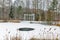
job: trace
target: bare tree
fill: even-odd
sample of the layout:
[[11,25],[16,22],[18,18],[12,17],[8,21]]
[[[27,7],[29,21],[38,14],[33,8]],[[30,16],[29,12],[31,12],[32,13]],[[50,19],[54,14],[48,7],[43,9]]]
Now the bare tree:
[[30,0],[26,0],[26,12],[29,13],[30,5]]
[[33,7],[35,15],[35,21],[38,21],[39,17],[38,19],[39,16],[38,15],[38,8],[39,10],[38,5],[39,1],[38,3],[39,0],[33,0],[32,3],[33,3]]
[[3,17],[2,17],[4,20],[4,0],[3,0],[2,9],[2,13]]

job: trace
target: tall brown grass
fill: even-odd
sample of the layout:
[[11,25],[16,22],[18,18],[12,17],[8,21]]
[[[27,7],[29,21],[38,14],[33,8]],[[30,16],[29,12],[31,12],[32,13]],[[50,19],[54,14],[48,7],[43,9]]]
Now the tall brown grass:
[[21,40],[21,37],[19,36],[10,36],[10,38],[7,34],[5,37],[7,38],[4,39],[9,40],[9,39],[12,40]]
[[21,38],[19,37],[12,37],[11,40],[21,40]]
[[32,40],[39,40],[41,39],[34,38],[29,39]]

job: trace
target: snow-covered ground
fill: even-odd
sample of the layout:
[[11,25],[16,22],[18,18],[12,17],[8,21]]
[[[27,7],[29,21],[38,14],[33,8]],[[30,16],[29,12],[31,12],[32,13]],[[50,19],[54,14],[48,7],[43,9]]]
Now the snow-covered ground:
[[[58,39],[60,40],[60,27],[56,26],[45,25],[36,23],[30,23],[30,21],[23,21],[19,23],[6,22],[8,23],[0,23],[0,40],[6,40],[6,37],[8,37],[9,39],[10,40],[10,36],[11,37],[16,36],[16,35],[20,37],[21,37],[22,40],[28,40],[33,37],[43,39],[43,38],[46,39],[56,39],[58,35]],[[30,31],[22,31],[16,30],[20,28],[34,28],[34,30]]]

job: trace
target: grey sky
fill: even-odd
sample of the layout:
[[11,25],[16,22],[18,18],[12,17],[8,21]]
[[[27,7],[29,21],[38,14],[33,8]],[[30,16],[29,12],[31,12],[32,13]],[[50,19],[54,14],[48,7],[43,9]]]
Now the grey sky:
[[12,0],[13,3],[15,0]]

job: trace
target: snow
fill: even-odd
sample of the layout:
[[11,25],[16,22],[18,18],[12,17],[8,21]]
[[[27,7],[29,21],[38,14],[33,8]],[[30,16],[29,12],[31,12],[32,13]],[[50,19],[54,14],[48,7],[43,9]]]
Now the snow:
[[[43,39],[43,38],[48,39],[53,39],[54,37],[54,40],[57,36],[58,34],[58,39],[60,39],[60,27],[56,26],[45,25],[36,23],[30,23],[30,21],[23,21],[19,23],[6,22],[8,23],[0,23],[0,40],[6,40],[6,36],[8,36],[9,40],[10,40],[10,37],[16,36],[16,35],[21,37],[22,39],[23,40],[28,40],[33,37]],[[34,28],[34,30],[32,31],[22,31],[16,30],[19,28]]]

